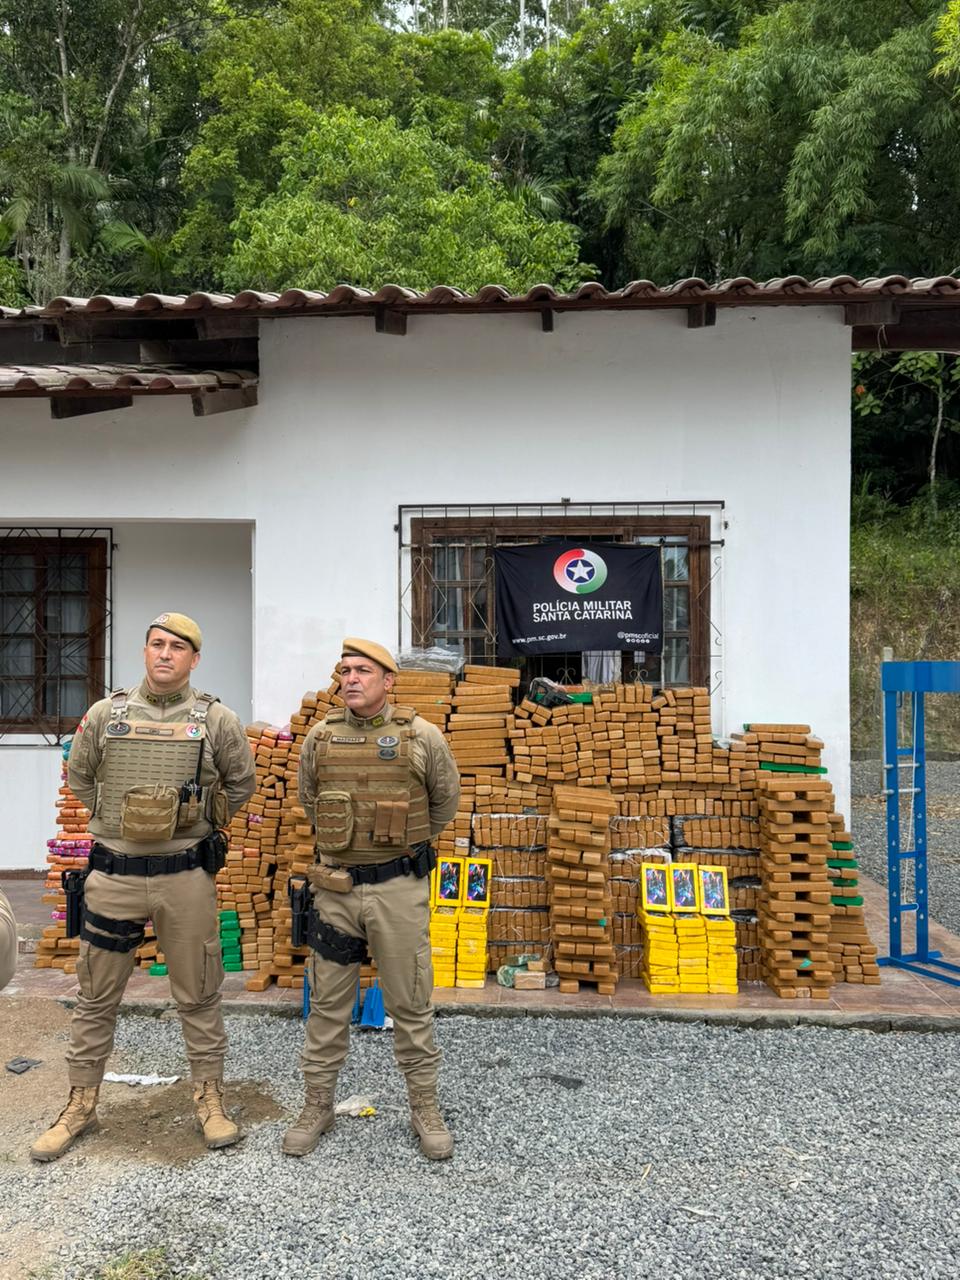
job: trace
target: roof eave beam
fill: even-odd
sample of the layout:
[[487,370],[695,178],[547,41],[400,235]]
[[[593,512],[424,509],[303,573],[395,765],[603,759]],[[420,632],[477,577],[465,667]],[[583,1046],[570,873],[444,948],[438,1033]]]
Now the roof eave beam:
[[687,328],[696,329],[715,326],[717,321],[717,304],[704,302],[695,304],[687,307]]
[[883,351],[896,352],[901,351],[928,350],[950,353],[960,353],[960,326],[946,322],[941,324],[874,326],[853,326],[851,347],[855,351]]
[[258,403],[257,386],[249,386],[235,389],[221,389],[213,391],[199,390],[191,393],[194,416],[199,417],[253,407]]
[[133,397],[129,395],[59,395],[53,394],[50,398],[50,412],[53,419],[65,419],[79,416],[130,408],[133,403]]
[[885,299],[858,303],[848,303],[844,305],[844,322],[846,326],[880,326],[897,325],[900,321],[901,309],[899,303],[893,300]]
[[383,305],[377,305],[374,315],[376,332],[393,336],[406,336],[407,330],[407,318],[406,313]]

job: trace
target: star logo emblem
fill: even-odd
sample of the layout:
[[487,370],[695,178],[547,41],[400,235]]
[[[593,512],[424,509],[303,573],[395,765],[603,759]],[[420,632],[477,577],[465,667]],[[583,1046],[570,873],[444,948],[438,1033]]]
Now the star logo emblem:
[[585,560],[581,559],[571,563],[567,568],[567,576],[574,582],[587,582],[591,580],[594,575],[594,567]]

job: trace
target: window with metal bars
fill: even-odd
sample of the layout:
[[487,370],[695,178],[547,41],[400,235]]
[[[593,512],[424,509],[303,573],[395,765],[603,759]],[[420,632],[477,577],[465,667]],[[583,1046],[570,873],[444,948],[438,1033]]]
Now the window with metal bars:
[[662,655],[640,653],[543,655],[521,659],[527,679],[542,674],[569,684],[584,679],[640,679],[658,686],[711,684],[711,624],[710,620],[711,540],[709,515],[663,515],[647,516],[447,516],[410,519],[410,596],[411,640],[415,647],[439,644],[462,653],[467,662],[489,664],[496,663],[496,626],[492,550],[499,545],[539,542],[559,537],[573,541],[636,542],[661,546],[664,595],[664,642]]
[[60,736],[71,733],[89,705],[105,694],[107,678],[107,632],[109,616],[109,570],[111,541],[110,530],[0,529],[0,732]]

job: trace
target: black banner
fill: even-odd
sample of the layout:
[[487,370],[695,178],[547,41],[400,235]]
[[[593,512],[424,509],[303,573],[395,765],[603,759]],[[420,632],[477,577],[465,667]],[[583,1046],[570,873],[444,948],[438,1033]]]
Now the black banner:
[[662,650],[662,579],[659,547],[630,544],[555,542],[495,549],[498,656],[603,650],[638,650],[656,654]]

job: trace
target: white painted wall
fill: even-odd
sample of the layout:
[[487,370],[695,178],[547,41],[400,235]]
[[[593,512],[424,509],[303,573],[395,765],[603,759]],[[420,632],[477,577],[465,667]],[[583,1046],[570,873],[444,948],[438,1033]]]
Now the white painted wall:
[[154,522],[114,524],[114,686],[136,684],[143,676],[142,652],[147,623],[163,611],[181,612],[197,620],[204,636],[200,662],[192,679],[196,687],[215,693],[247,723],[252,719],[252,524]]
[[[252,591],[251,578],[252,526],[248,524],[114,522],[113,526],[113,685],[133,685],[143,674],[142,652],[147,622],[164,610],[183,612],[199,621],[204,637],[201,660],[194,678],[196,686],[214,692],[246,722],[252,718]],[[55,834],[54,809],[62,749],[34,739],[20,747],[10,735],[0,743],[0,810],[8,815],[6,838],[0,850],[0,869],[43,866],[47,838]],[[110,524],[102,515],[98,523]]]
[[553,334],[542,333],[538,316],[411,317],[405,339],[376,335],[370,318],[278,320],[262,324],[260,406],[195,420],[186,401],[154,398],[117,413],[53,423],[43,401],[7,401],[0,412],[0,510],[4,524],[157,520],[254,522],[253,716],[283,723],[306,690],[325,683],[344,634],[367,634],[395,644],[397,633],[397,511],[399,504],[584,502],[725,500],[721,726],[728,731],[748,719],[810,722],[828,743],[827,760],[842,807],[848,805],[848,675],[849,335],[832,307],[721,311],[716,327],[688,331],[683,312],[559,314]]

